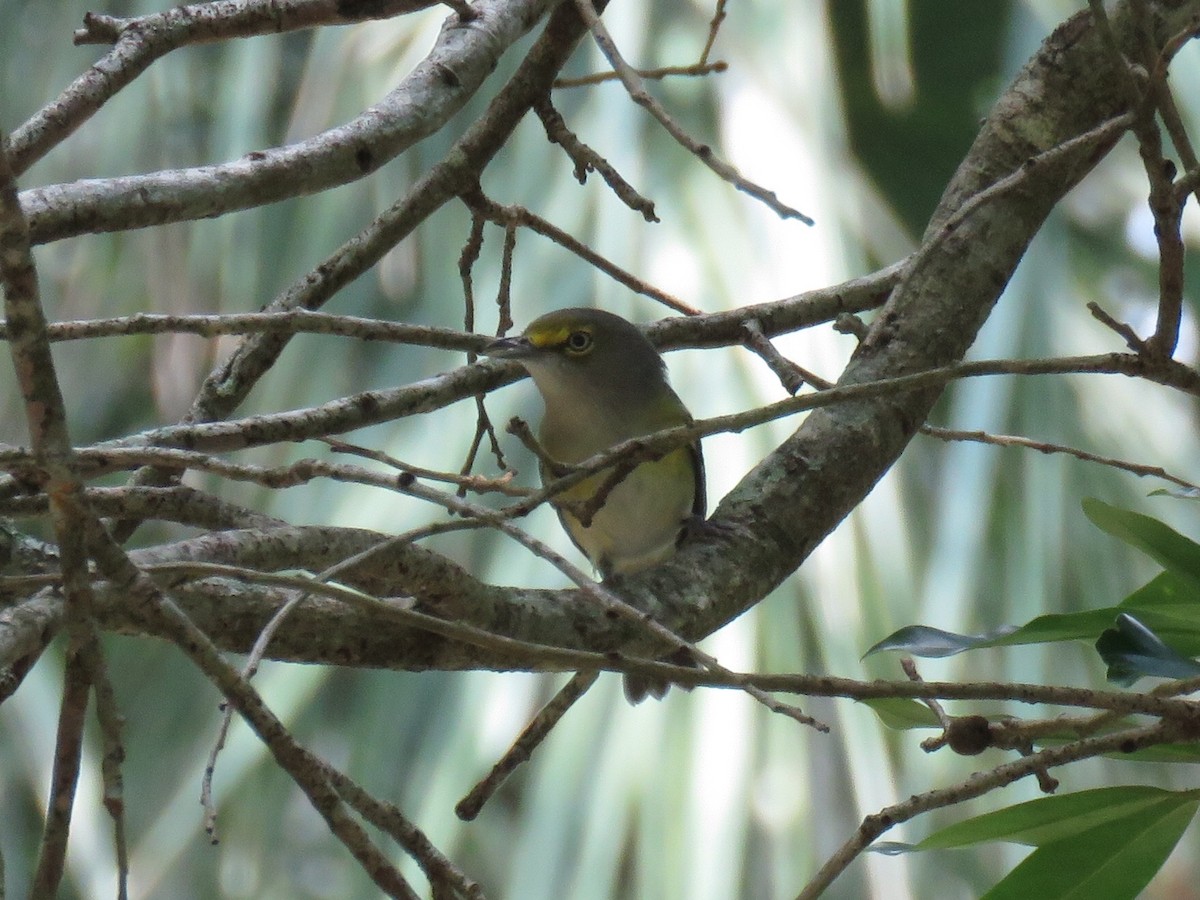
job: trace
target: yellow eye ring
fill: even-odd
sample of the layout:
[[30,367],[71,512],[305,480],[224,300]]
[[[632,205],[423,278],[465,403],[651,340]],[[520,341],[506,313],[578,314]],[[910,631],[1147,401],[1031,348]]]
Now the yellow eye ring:
[[578,330],[570,333],[567,337],[564,343],[564,349],[569,353],[573,355],[581,355],[589,352],[592,346],[593,340],[591,333],[585,330]]

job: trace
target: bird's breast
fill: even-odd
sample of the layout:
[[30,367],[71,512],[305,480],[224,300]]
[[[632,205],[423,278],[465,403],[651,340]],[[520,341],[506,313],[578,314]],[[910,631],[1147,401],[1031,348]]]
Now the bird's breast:
[[[577,544],[604,575],[631,573],[658,563],[674,552],[683,524],[691,514],[695,490],[690,453],[686,447],[671,452],[660,459],[640,464],[611,490],[586,527],[568,509],[560,508],[564,524]],[[600,473],[584,481],[564,494],[563,500],[584,501],[593,497],[603,484],[608,473]]]

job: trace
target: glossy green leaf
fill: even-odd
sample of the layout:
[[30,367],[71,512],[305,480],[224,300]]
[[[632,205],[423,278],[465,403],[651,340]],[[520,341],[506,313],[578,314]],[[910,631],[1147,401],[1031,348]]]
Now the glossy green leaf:
[[859,701],[864,705],[869,707],[875,712],[886,727],[895,730],[908,730],[920,728],[935,728],[940,726],[936,716],[928,706],[918,701],[904,698],[875,698]]
[[864,656],[886,650],[895,650],[922,657],[944,657],[972,649],[1076,640],[1095,642],[1103,632],[1113,627],[1120,613],[1131,612],[1157,635],[1183,655],[1200,654],[1200,586],[1169,571],[1160,574],[1116,606],[1070,613],[1053,613],[1039,616],[1020,626],[1006,626],[983,635],[962,635],[922,625],[906,626],[872,646]]
[[[1108,758],[1123,761],[1163,763],[1200,763],[1200,744],[1192,743],[1175,743],[1151,746],[1129,752],[1115,751],[1104,755]],[[1078,740],[1079,735],[1071,730],[1065,728],[1058,733],[1043,735],[1034,742],[1036,747],[1041,748],[1060,746]],[[1107,721],[1105,725],[1094,733],[1095,736],[1110,734],[1133,727],[1142,721],[1134,717],[1118,717]]]
[[1100,528],[1147,552],[1167,570],[1117,605],[1072,613],[1053,613],[1039,616],[1020,626],[1005,626],[988,633],[977,635],[958,634],[923,625],[905,626],[872,646],[864,656],[886,650],[899,651],[922,657],[945,657],[968,650],[988,647],[1076,640],[1096,641],[1115,628],[1120,614],[1134,612],[1139,623],[1155,635],[1160,646],[1146,644],[1140,652],[1136,646],[1118,642],[1112,650],[1116,664],[1109,678],[1123,682],[1142,674],[1159,674],[1165,677],[1187,677],[1179,673],[1190,671],[1186,656],[1200,653],[1200,546],[1156,519],[1090,499],[1083,502],[1085,514]]
[[1131,613],[1177,651],[1188,656],[1200,655],[1200,586],[1167,570],[1125,599],[1118,607],[1119,611]]
[[1182,488],[1173,490],[1161,488],[1150,492],[1147,496],[1167,496],[1179,499],[1190,500],[1195,501],[1200,500],[1200,490],[1193,488]]
[[877,643],[867,650],[863,657],[887,650],[896,650],[927,658],[937,658],[949,656],[980,646],[988,646],[993,641],[1011,631],[1011,627],[982,635],[962,635],[923,625],[912,625],[900,629]]
[[1200,545],[1154,518],[1115,507],[1093,498],[1088,498],[1083,501],[1084,512],[1093,523],[1108,533],[1145,552],[1171,572],[1195,585],[1200,586]]
[[1153,611],[1159,608],[1185,610],[1191,607],[1200,608],[1200,586],[1188,579],[1183,579],[1169,571],[1165,571],[1131,594],[1117,606],[1125,610]]
[[[1102,632],[1112,626],[1121,609],[1116,606],[1068,614],[1049,614],[1040,616],[1021,626],[1006,626],[984,635],[962,635],[922,625],[906,626],[873,645],[863,656],[889,650],[905,652],[919,657],[936,658],[954,655],[968,650],[992,647],[1078,640],[1095,641]],[[1200,640],[1200,618],[1195,636]],[[1157,611],[1159,616],[1165,615],[1165,609]]]
[[1111,758],[1126,761],[1157,763],[1188,763],[1193,764],[1200,763],[1200,745],[1192,743],[1180,743],[1176,744],[1165,744],[1143,748],[1129,753],[1115,754],[1106,754]]
[[1058,842],[1113,821],[1137,815],[1143,810],[1184,797],[1194,803],[1200,800],[1200,792],[1177,793],[1149,786],[1123,786],[1091,790],[1037,799],[971,818],[939,830],[915,846],[922,850],[961,847],[992,840],[1000,840],[1037,846]]
[[1200,799],[1194,791],[1167,796],[1113,820],[1054,842],[1043,844],[985,895],[986,900],[1026,900],[1033,897],[1043,900],[1130,900],[1137,897],[1162,866],[1194,816]]

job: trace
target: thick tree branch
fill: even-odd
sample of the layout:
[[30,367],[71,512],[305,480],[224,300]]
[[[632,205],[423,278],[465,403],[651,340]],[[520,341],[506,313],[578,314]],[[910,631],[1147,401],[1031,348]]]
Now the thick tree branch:
[[26,190],[20,200],[30,223],[31,239],[36,245],[80,234],[129,229],[215,216],[319,191],[362,178],[439,128],[471,98],[510,45],[530,30],[555,4],[555,0],[479,0],[472,6],[477,15],[467,23],[452,15],[433,50],[393,92],[351,121],[307,140],[284,147],[258,151],[229,163],[109,179],[93,179]]
[[12,165],[18,175],[73,133],[115,95],[166,53],[183,46],[231,38],[283,32],[326,24],[344,24],[368,19],[391,17],[433,5],[436,0],[281,0],[219,0],[179,7],[157,14],[127,20],[92,12],[84,16],[84,27],[74,34],[75,44],[114,43],[114,47],[52,101],[12,134]]
[[[997,102],[931,220],[926,240],[838,383],[845,386],[944,366],[963,357],[1051,208],[1095,165],[1116,140],[1115,136],[1099,146],[1087,145],[1030,169],[1019,188],[996,194],[959,222],[955,212],[1032,159],[1125,112],[1121,78],[1086,12],[1060,25]],[[714,516],[723,537],[688,543],[671,560],[627,585],[669,626],[686,635],[709,632],[741,613],[785,579],[865,496],[898,457],[925,419],[942,389],[932,388],[896,397],[840,404],[813,412],[798,431],[748,475],[720,504]],[[1200,12],[1200,2],[1161,4],[1156,39],[1161,45]],[[1111,22],[1122,43],[1137,39],[1122,6]]]
[[[944,367],[962,357],[1050,208],[1099,160],[1125,125],[1120,75],[1085,14],[1060,27],[997,104],[931,223],[924,246],[913,258],[867,279],[797,298],[713,315],[665,320],[647,330],[659,346],[710,346],[744,342],[746,321],[755,321],[766,337],[875,304],[903,277],[834,391],[785,401],[789,411],[820,406],[790,439],[758,466],[720,505],[714,518],[720,526],[689,541],[677,556],[658,568],[615,585],[627,598],[688,639],[710,632],[754,604],[792,571],[859,501],[900,454],[946,383]],[[576,591],[540,592],[483,585],[433,553],[410,549],[397,570],[361,586],[380,595],[408,593],[437,614],[509,635],[556,645],[604,650],[641,644],[635,629],[609,621]],[[210,451],[327,432],[330,426],[351,427],[427,411],[490,389],[517,376],[512,368],[485,362],[394,391],[365,393],[321,408],[325,420],[296,429],[297,412],[204,426],[174,426],[147,432],[123,443],[204,447]],[[337,604],[315,605],[319,628],[300,611],[272,645],[281,656],[411,668],[511,665],[447,641],[392,632],[384,643],[368,623],[347,621],[336,631],[341,652],[329,640]],[[237,604],[245,615],[233,616],[212,586],[195,586],[196,616],[224,646],[247,646],[278,604],[270,592],[248,588]],[[1158,373],[1144,357],[1113,354],[1121,372],[1150,376],[1194,392],[1199,375],[1180,366]],[[1163,35],[1174,34],[1200,7],[1199,0],[1164,10]],[[1125,16],[1115,15],[1112,28],[1121,41],[1132,40]],[[313,569],[337,560],[317,555],[292,561]],[[106,605],[109,625],[137,628]],[[891,382],[886,395],[870,385]]]

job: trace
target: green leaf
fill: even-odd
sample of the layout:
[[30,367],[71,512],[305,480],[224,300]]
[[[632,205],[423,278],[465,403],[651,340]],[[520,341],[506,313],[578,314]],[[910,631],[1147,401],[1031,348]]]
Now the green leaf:
[[1161,573],[1145,585],[1132,593],[1117,606],[1123,610],[1152,610],[1159,607],[1186,609],[1190,607],[1200,608],[1200,586],[1189,580],[1182,579],[1168,571]]
[[1200,588],[1200,545],[1178,533],[1164,523],[1150,517],[1108,505],[1094,498],[1088,498],[1083,501],[1084,512],[1092,522],[1105,531],[1148,554],[1166,569]]
[[1070,613],[1056,613],[1039,616],[1020,626],[1005,626],[983,635],[962,635],[922,625],[913,625],[900,629],[871,647],[864,656],[886,650],[896,650],[923,657],[944,657],[972,649],[1074,640],[1095,642],[1104,631],[1112,627],[1120,613],[1132,612],[1167,643],[1183,654],[1200,654],[1200,587],[1170,572],[1163,572],[1116,606]]
[[985,900],[1026,900],[1032,896],[1042,900],[1134,900],[1162,866],[1193,818],[1200,800],[1193,791],[1163,798],[1104,824],[1040,846],[985,895]]
[[912,625],[900,629],[867,650],[864,657],[886,650],[897,650],[928,658],[939,658],[953,655],[975,647],[988,645],[994,640],[1012,631],[1012,626],[1007,626],[989,634],[973,636],[962,635],[923,625]]
[[1117,618],[1114,627],[1103,632],[1096,643],[1096,649],[1108,667],[1108,681],[1129,686],[1145,675],[1177,679],[1189,678],[1200,674],[1200,664],[1178,653],[1135,617],[1122,612]]
[[1008,625],[982,635],[963,635],[923,625],[911,625],[900,629],[869,648],[863,657],[889,649],[923,657],[946,657],[971,649],[1073,640],[1095,641],[1113,628],[1121,613],[1136,613],[1136,619],[1176,653],[1172,655],[1157,650],[1149,654],[1150,662],[1130,658],[1128,672],[1118,662],[1115,680],[1134,678],[1139,674],[1162,674],[1137,668],[1157,660],[1159,671],[1169,666],[1174,673],[1188,668],[1177,664],[1188,655],[1200,655],[1200,546],[1152,517],[1113,507],[1091,497],[1083,502],[1084,511],[1096,525],[1148,553],[1165,567],[1165,571],[1116,606],[1070,613],[1045,614],[1019,626]]
[[1126,761],[1161,763],[1200,763],[1200,745],[1192,743],[1180,743],[1176,744],[1165,744],[1148,747],[1128,753],[1105,754],[1110,758]]
[[873,698],[859,701],[873,710],[885,726],[894,730],[907,730],[919,728],[936,728],[940,725],[935,714],[927,705],[907,698]]
[[1118,606],[1118,610],[1131,613],[1177,651],[1189,656],[1200,655],[1200,587],[1169,572],[1163,572],[1146,585],[1134,592]]
[[[906,626],[875,644],[865,653],[864,657],[882,651],[895,650],[926,658],[938,658],[980,648],[1075,640],[1095,641],[1104,630],[1110,627],[1121,610],[1118,606],[1101,609],[1065,614],[1049,614],[1040,616],[1021,626],[1005,626],[983,635],[962,635],[922,625]],[[1197,605],[1196,639],[1200,643],[1200,605]],[[1161,617],[1165,615],[1165,611],[1161,609],[1155,612]],[[1176,631],[1178,623],[1168,623]]]
[[1037,799],[971,818],[939,830],[916,845],[921,850],[968,846],[989,840],[1001,840],[1038,846],[1057,842],[1115,820],[1123,819],[1155,805],[1183,797],[1200,803],[1200,791],[1177,793],[1149,786],[1118,786]]
[[[1130,752],[1115,751],[1105,754],[1106,758],[1123,761],[1166,763],[1200,763],[1200,744],[1189,742],[1150,746]],[[1064,728],[1060,732],[1041,735],[1034,743],[1039,749],[1043,748],[1061,746],[1079,739],[1079,734],[1074,729]],[[1131,716],[1111,718],[1095,732],[1095,736],[1110,734],[1133,727],[1140,722],[1137,718]]]
[[1164,488],[1160,488],[1149,492],[1148,496],[1169,496],[1177,499],[1192,500],[1200,500],[1200,490],[1193,488],[1182,488],[1174,490]]

